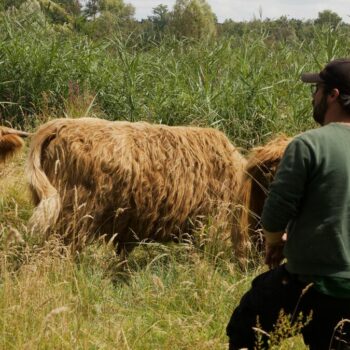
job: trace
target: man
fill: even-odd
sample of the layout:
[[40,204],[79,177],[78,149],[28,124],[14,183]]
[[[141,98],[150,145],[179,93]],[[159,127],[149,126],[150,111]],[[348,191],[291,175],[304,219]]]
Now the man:
[[[313,118],[323,127],[308,131],[294,138],[286,150],[266,199],[262,216],[266,247],[266,263],[271,269],[253,280],[251,289],[244,295],[239,305],[234,311],[227,328],[231,350],[244,348],[253,349],[257,338],[257,328],[265,332],[260,332],[264,346],[268,348],[268,338],[265,334],[273,331],[281,310],[295,321],[302,312],[304,326],[302,330],[304,341],[312,350],[335,349],[350,349],[350,59],[333,60],[319,73],[302,74],[301,81],[314,84],[313,99]],[[287,263],[280,265],[285,256]],[[287,239],[282,235],[287,231]]]

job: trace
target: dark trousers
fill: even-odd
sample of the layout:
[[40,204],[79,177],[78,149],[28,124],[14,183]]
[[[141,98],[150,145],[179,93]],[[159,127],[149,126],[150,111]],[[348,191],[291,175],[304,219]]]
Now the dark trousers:
[[[261,274],[253,280],[251,288],[242,298],[238,307],[234,310],[226,330],[229,338],[230,350],[244,348],[253,349],[257,339],[257,332],[252,328],[256,327],[268,333],[272,332],[282,309],[284,313],[296,319],[302,311],[305,321],[307,316],[311,314],[311,321],[301,329],[305,344],[309,345],[311,350],[350,349],[350,296],[348,299],[331,297],[318,292],[313,288],[299,281],[285,269],[285,264],[277,268]],[[268,347],[268,337],[259,331],[264,349]],[[348,319],[349,322],[343,321],[344,327],[336,327],[342,319]]]

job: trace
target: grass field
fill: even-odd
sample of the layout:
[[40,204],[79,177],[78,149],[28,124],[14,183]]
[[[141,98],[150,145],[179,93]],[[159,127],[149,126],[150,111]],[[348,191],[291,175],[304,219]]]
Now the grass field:
[[[254,268],[246,273],[240,272],[232,262],[229,242],[215,242],[202,235],[201,242],[197,245],[187,243],[162,245],[158,244],[143,244],[132,252],[127,270],[120,267],[120,262],[109,245],[101,242],[88,247],[79,254],[75,256],[54,237],[45,243],[37,234],[26,232],[26,222],[32,210],[25,182],[24,165],[24,153],[1,169],[0,184],[1,249],[0,254],[1,280],[0,289],[0,348],[5,349],[188,349],[227,349],[225,328],[232,311],[242,295],[248,288],[253,277],[265,268],[257,258]],[[302,339],[298,336],[270,349],[304,349]]]
[[[201,42],[168,38],[141,48],[125,38],[116,37],[102,42],[93,42],[85,37],[52,26],[34,17],[0,17],[0,123],[33,129],[49,118],[60,117],[97,116],[113,120],[146,121],[171,125],[194,125],[215,127],[225,132],[235,145],[248,149],[267,140],[276,133],[295,134],[312,127],[310,90],[299,82],[300,72],[318,70],[332,58],[350,56],[349,35],[340,29],[323,28],[313,31],[311,40],[272,41],[261,27],[240,37],[223,38],[214,42]],[[244,274],[233,263],[229,242],[220,242],[207,238],[205,229],[198,246],[187,243],[166,245],[143,244],[131,254],[128,268],[123,270],[111,247],[99,241],[75,256],[54,237],[46,242],[25,228],[32,211],[24,173],[25,152],[0,169],[0,349],[131,349],[135,350],[176,349],[227,349],[226,325],[233,309],[249,286],[254,276],[265,269],[259,258],[252,262],[253,268]],[[301,350],[306,348],[299,335],[277,345],[271,345],[271,349]],[[283,335],[283,328],[276,333]]]

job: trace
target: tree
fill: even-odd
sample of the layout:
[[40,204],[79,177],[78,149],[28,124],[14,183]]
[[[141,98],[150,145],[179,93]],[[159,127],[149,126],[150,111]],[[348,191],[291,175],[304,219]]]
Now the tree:
[[84,14],[87,18],[91,18],[95,19],[97,14],[99,10],[99,0],[88,0],[86,4],[86,6],[84,10]]
[[167,5],[166,5],[161,4],[154,8],[153,9],[153,16],[149,16],[148,19],[153,25],[156,32],[163,32],[166,26],[168,25],[169,21],[169,13]]
[[236,22],[231,19],[226,19],[222,24],[218,24],[218,29],[219,35],[232,36],[237,36],[241,37],[245,33],[247,25],[245,22]]
[[125,4],[123,0],[90,0],[86,3],[86,7],[84,12],[87,18],[94,19],[104,13],[108,12],[113,15],[118,17],[120,19],[132,19],[135,12],[135,8],[130,4]]
[[191,37],[199,39],[206,36],[208,37],[212,37],[216,35],[216,17],[205,0],[176,0],[173,10],[171,14],[170,27],[172,32],[179,37]]
[[135,10],[133,6],[129,4],[125,4],[123,0],[89,0],[86,8],[84,12],[88,22],[85,25],[85,31],[95,37],[103,37],[114,34],[122,29],[126,31],[127,28],[130,27],[133,21],[133,17]]
[[268,28],[267,28],[269,31],[275,42],[276,41],[286,41],[290,42],[297,39],[296,32],[292,24],[292,21],[290,20],[285,16],[282,16],[276,20],[270,22]]
[[43,12],[45,13],[46,17],[50,19],[52,23],[58,24],[71,23],[72,19],[70,15],[66,10],[65,7],[60,4],[59,1],[49,0],[38,0],[38,1]]
[[107,11],[113,14],[114,15],[118,16],[119,20],[120,19],[128,20],[133,18],[135,12],[135,8],[130,4],[126,4],[121,0],[99,0],[99,10],[102,12]]
[[80,6],[78,0],[0,0],[0,10],[6,10],[13,7],[19,9],[23,12],[28,11],[38,12],[42,11],[45,15],[51,21],[56,24],[71,23],[71,16],[72,12],[68,11],[68,9],[73,9],[74,6],[77,6],[77,10],[80,11]]
[[342,22],[342,18],[336,13],[330,10],[325,10],[323,11],[318,13],[318,18],[313,22],[317,25],[328,25],[334,28],[339,24]]
[[63,8],[64,8],[66,12],[70,14],[75,16],[79,16],[81,11],[81,6],[79,2],[79,0],[52,0],[59,5]]

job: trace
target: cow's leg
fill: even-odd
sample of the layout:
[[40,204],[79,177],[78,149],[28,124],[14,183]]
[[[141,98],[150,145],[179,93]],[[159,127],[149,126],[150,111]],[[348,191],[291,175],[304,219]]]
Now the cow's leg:
[[134,242],[118,242],[116,249],[116,253],[119,257],[120,262],[118,265],[122,267],[123,270],[129,269],[128,262],[128,257],[129,255],[136,246],[136,243]]

